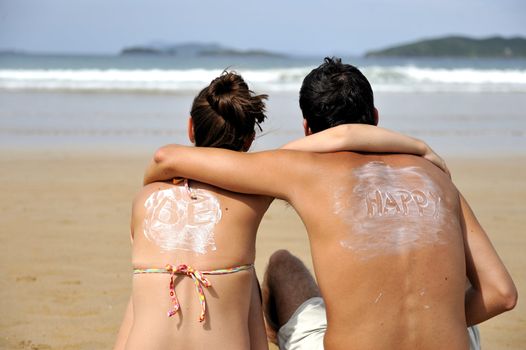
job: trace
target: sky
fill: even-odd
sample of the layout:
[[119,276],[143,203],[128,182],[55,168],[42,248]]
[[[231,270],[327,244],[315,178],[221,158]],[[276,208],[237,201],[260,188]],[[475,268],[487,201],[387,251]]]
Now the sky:
[[360,55],[367,51],[416,40],[454,34],[470,36],[478,38],[496,35],[526,37],[526,0],[293,0],[271,0],[261,1],[237,0],[0,0],[0,50],[15,50],[44,53],[115,54],[126,46],[147,44],[153,42],[179,43],[192,42],[212,42],[238,49],[262,49],[292,54],[309,55],[349,54]]

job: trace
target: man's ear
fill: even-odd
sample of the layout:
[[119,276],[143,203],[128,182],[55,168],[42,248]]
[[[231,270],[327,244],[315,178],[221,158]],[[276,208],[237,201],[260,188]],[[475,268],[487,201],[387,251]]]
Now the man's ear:
[[308,136],[312,134],[312,130],[310,128],[306,119],[304,117],[303,121],[303,125],[305,136]]
[[255,131],[251,136],[247,137],[244,142],[242,150],[243,152],[247,152],[250,148],[255,138]]
[[374,116],[375,126],[377,126],[379,121],[379,113],[376,107],[374,107]]
[[195,135],[193,121],[191,117],[189,117],[188,122],[188,137],[191,143],[195,144]]

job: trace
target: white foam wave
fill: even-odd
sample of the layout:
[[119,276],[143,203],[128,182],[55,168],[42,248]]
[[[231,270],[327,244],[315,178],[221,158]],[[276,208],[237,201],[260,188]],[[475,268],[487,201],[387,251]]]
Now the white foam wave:
[[426,68],[411,66],[377,67],[364,67],[363,72],[370,80],[375,90],[384,91],[451,91],[455,92],[459,91],[472,92],[494,91],[511,92],[526,92],[526,70],[515,69],[511,70],[459,68],[452,69],[438,68]]
[[[194,92],[202,88],[221,73],[220,69],[163,70],[157,69],[146,70],[100,69],[68,70],[22,70],[18,69],[8,70],[0,70],[0,89],[9,90],[26,90],[119,91],[170,92]],[[426,92],[443,91],[481,92],[485,91],[526,92],[526,70],[511,70],[459,68],[452,69],[436,68],[426,68],[411,66],[371,66],[361,68],[370,81],[375,91],[396,91],[405,92],[422,91]],[[313,67],[239,70],[252,88],[259,92],[299,91],[302,80]]]

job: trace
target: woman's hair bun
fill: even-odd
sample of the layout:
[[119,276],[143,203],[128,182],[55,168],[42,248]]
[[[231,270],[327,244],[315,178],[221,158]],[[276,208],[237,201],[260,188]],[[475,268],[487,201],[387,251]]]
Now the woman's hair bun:
[[212,82],[210,86],[212,94],[218,95],[218,96],[231,93],[235,86],[241,82],[245,83],[241,80],[240,82],[239,76],[233,73],[224,72],[223,74]]
[[224,72],[221,76],[212,81],[207,99],[212,109],[222,117],[226,122],[230,121],[236,123],[242,123],[245,116],[243,96],[243,90],[247,90],[245,95],[249,95],[249,88],[240,76],[232,72]]
[[262,129],[259,125],[265,118],[265,103],[266,95],[255,95],[240,75],[234,72],[224,71],[221,75],[212,81],[209,86],[202,90],[194,100],[191,113],[193,119],[197,146],[205,146],[221,147],[240,150],[246,138],[253,137],[255,125]]

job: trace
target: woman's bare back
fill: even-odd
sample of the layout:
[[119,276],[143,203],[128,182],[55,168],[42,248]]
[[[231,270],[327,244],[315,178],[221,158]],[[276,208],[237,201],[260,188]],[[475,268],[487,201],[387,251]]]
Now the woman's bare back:
[[260,308],[258,285],[252,265],[255,258],[255,240],[258,224],[271,201],[268,197],[241,195],[218,189],[208,185],[190,181],[188,187],[184,184],[154,183],[144,187],[134,200],[132,215],[133,252],[132,257],[134,271],[132,299],[133,305],[133,325],[125,349],[143,349],[147,348],[168,349],[197,349],[213,345],[218,348],[239,349],[267,349],[267,344]]

